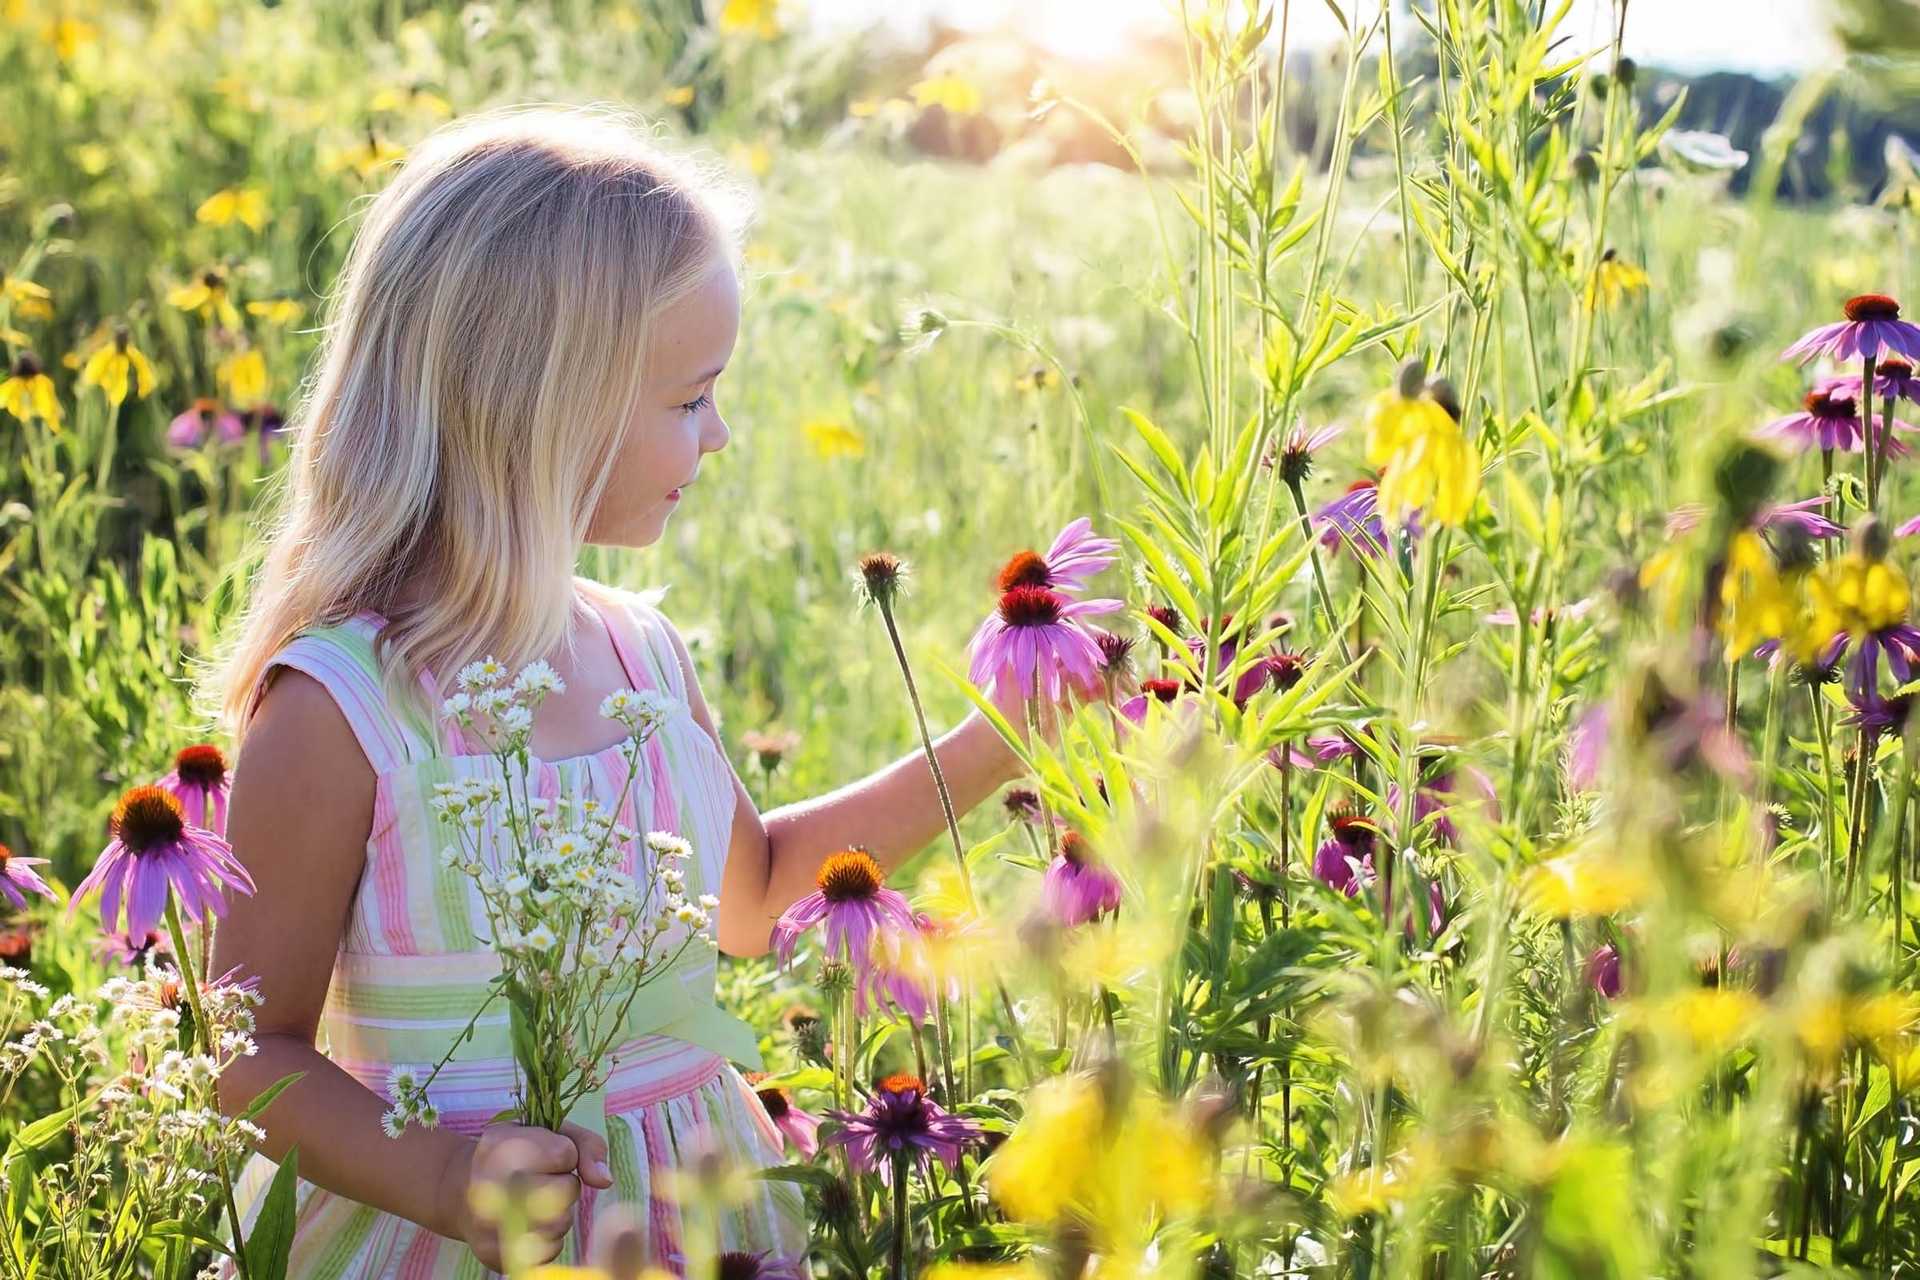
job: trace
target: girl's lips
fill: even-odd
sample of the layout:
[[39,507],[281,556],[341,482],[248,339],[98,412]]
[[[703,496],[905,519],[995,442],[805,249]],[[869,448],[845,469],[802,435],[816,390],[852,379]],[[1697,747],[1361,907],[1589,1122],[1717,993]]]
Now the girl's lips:
[[681,496],[681,488],[676,488],[668,492],[667,499],[672,502],[678,502]]

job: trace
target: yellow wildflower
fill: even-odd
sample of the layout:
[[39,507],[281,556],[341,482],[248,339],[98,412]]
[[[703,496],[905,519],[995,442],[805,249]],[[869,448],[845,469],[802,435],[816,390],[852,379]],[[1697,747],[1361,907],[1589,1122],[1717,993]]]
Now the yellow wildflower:
[[764,39],[771,39],[779,34],[778,0],[726,0],[719,15],[718,24],[720,32],[728,34],[750,32]]
[[667,105],[679,107],[690,105],[695,100],[695,88],[691,85],[676,85],[666,89],[663,94],[663,102]]
[[1334,1179],[1328,1190],[1328,1205],[1340,1218],[1351,1218],[1369,1214],[1380,1214],[1406,1198],[1409,1189],[1406,1179],[1401,1172],[1389,1166],[1378,1169],[1368,1166],[1342,1174]]
[[330,148],[323,153],[322,168],[326,173],[352,172],[364,181],[386,166],[397,164],[406,154],[406,149],[389,142],[369,130],[364,140],[351,146]]
[[730,147],[728,153],[730,162],[748,171],[757,177],[765,176],[771,169],[772,153],[764,142],[756,141],[749,145],[737,143]]
[[1053,367],[1046,365],[1036,365],[1015,378],[1015,388],[1022,391],[1035,392],[1051,389],[1059,384],[1059,374]]
[[1621,858],[1592,852],[1580,852],[1544,861],[1528,871],[1522,883],[1522,893],[1530,911],[1552,919],[1612,915],[1643,900],[1651,887],[1645,869]]
[[866,453],[864,438],[848,425],[837,421],[817,419],[803,424],[802,431],[816,452],[823,458],[860,457]]
[[230,401],[237,406],[255,404],[264,398],[269,383],[264,359],[258,349],[250,348],[232,354],[220,362],[216,369],[216,376],[220,382],[228,387]]
[[1148,1088],[1135,1085],[1122,1115],[1108,1114],[1115,1091],[1086,1074],[1050,1078],[1031,1091],[1021,1124],[989,1161],[983,1174],[993,1198],[1016,1220],[1042,1225],[1068,1215],[1092,1229],[1101,1248],[1145,1244],[1157,1217],[1198,1211],[1209,1194],[1211,1159],[1194,1128]]
[[1760,1013],[1760,1002],[1749,992],[1726,988],[1702,988],[1686,992],[1669,1000],[1663,1010],[1672,1028],[1686,1035],[1698,1049],[1713,1051],[1723,1051],[1747,1037]]
[[246,311],[272,325],[286,325],[297,321],[305,310],[301,303],[292,299],[278,298],[252,301],[246,304]]
[[78,19],[56,18],[47,22],[41,29],[42,37],[61,61],[71,61],[82,45],[92,43],[98,39],[98,29],[92,24]]
[[1044,1280],[1044,1273],[1028,1259],[1017,1262],[975,1263],[948,1261],[934,1263],[923,1274],[922,1280]]
[[1402,368],[1397,387],[1378,393],[1369,403],[1365,423],[1365,446],[1369,464],[1384,469],[1378,489],[1379,508],[1384,519],[1397,522],[1419,509],[1434,523],[1457,526],[1465,521],[1478,494],[1481,464],[1475,447],[1467,438],[1448,403],[1452,396],[1444,383],[1427,384],[1420,361],[1411,361]]
[[141,399],[151,393],[154,385],[154,373],[149,359],[130,342],[130,334],[123,326],[115,329],[112,340],[96,348],[85,360],[80,369],[80,383],[99,387],[112,405],[117,406],[125,401],[130,390]]
[[49,290],[33,281],[7,276],[0,278],[0,300],[4,300],[13,313],[24,319],[47,319],[53,315],[52,296]]
[[240,316],[229,295],[225,277],[218,270],[208,269],[196,282],[171,289],[167,296],[168,303],[181,309],[199,313],[204,319],[217,321],[229,329],[238,330],[241,326]]
[[9,377],[0,382],[0,407],[24,422],[37,418],[47,424],[56,434],[61,427],[62,411],[52,380],[44,371],[31,353],[22,352],[16,360]]
[[1807,604],[1802,638],[1803,652],[1819,648],[1843,631],[1857,637],[1889,627],[1905,619],[1911,598],[1904,574],[1883,559],[1855,550],[1828,560],[1808,577]]
[[454,113],[451,104],[441,94],[416,86],[383,88],[375,93],[369,103],[369,113],[397,113],[413,110],[442,119],[448,118]]
[[1731,662],[1764,641],[1785,637],[1794,626],[1798,614],[1792,592],[1778,571],[1771,553],[1757,531],[1742,529],[1730,539],[1720,589],[1719,629],[1726,642],[1726,657]]
[[207,225],[222,226],[238,221],[257,232],[263,229],[266,223],[266,208],[264,192],[256,187],[224,189],[207,198],[196,209],[196,220]]
[[1644,270],[1619,257],[1613,248],[1608,248],[1595,266],[1588,288],[1586,302],[1590,310],[1602,299],[1609,308],[1616,306],[1628,294],[1646,289],[1650,280]]
[[924,79],[910,86],[909,93],[915,103],[922,107],[937,105],[952,114],[969,115],[978,113],[982,106],[982,96],[978,87],[967,79],[949,72]]

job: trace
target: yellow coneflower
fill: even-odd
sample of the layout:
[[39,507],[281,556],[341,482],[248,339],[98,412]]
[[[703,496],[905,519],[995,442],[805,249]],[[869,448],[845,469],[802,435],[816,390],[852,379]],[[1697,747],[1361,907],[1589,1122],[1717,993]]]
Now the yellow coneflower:
[[691,85],[676,85],[666,89],[662,95],[663,101],[666,105],[681,107],[689,105],[695,100],[695,88]]
[[7,276],[0,278],[0,295],[13,313],[24,319],[48,319],[53,313],[51,292],[43,286],[33,281]]
[[1480,458],[1458,422],[1451,391],[1444,381],[1427,382],[1423,364],[1415,359],[1403,365],[1396,386],[1376,395],[1369,403],[1365,423],[1365,446],[1369,464],[1384,469],[1378,488],[1378,507],[1384,519],[1398,523],[1417,510],[1436,524],[1457,526],[1465,521],[1479,492]]
[[48,21],[41,29],[41,37],[50,46],[61,61],[71,61],[81,46],[98,40],[98,30],[92,23],[70,18],[56,18]]
[[803,424],[802,431],[818,455],[825,459],[862,457],[866,451],[864,438],[851,427],[841,422],[823,419],[816,419]]
[[1602,255],[1594,270],[1587,292],[1587,305],[1591,310],[1602,297],[1608,307],[1616,306],[1627,294],[1645,289],[1650,281],[1645,271],[1617,255],[1616,249],[1609,247]]
[[224,226],[237,221],[257,232],[264,228],[266,221],[266,206],[264,192],[256,187],[224,189],[209,197],[198,206],[195,215],[197,221],[211,226]]
[[263,356],[256,347],[234,352],[216,366],[216,377],[220,383],[228,388],[228,398],[234,405],[254,405],[264,398],[268,385],[268,376]]
[[[1777,568],[1772,554],[1758,532],[1744,528],[1730,539],[1720,586],[1720,609],[1717,626],[1726,642],[1726,659],[1732,662],[1764,641],[1785,638],[1794,627],[1798,612],[1793,592]],[[1834,632],[1829,631],[1820,643],[1830,640]]]
[[778,0],[726,0],[718,18],[718,28],[722,33],[729,34],[748,32],[765,39],[771,39],[779,34]]
[[196,312],[209,321],[216,320],[228,329],[237,330],[242,326],[240,316],[230,297],[224,273],[210,267],[195,282],[170,289],[167,298],[169,304],[184,310]]
[[369,113],[393,113],[416,111],[444,119],[453,115],[452,105],[442,95],[419,86],[382,88],[376,92],[369,103]]
[[145,398],[154,388],[154,371],[147,357],[131,343],[129,332],[123,325],[115,329],[111,340],[91,352],[80,368],[80,383],[99,387],[112,405],[117,406],[126,401],[130,388],[137,397]]
[[406,156],[406,149],[385,140],[369,129],[363,141],[348,147],[329,148],[323,155],[322,170],[330,174],[350,170],[364,181],[383,168],[397,163]]
[[62,412],[51,377],[47,375],[31,352],[22,352],[16,359],[9,377],[0,382],[0,407],[24,422],[36,419],[44,421],[55,434],[61,429]]
[[297,321],[304,313],[304,305],[293,299],[278,298],[252,301],[246,304],[246,311],[272,325],[286,325]]

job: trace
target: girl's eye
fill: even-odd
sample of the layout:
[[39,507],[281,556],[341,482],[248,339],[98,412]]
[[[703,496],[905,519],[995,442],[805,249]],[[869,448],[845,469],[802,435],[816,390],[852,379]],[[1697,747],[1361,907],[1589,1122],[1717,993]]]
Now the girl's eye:
[[711,393],[704,393],[694,401],[685,403],[681,407],[684,413],[689,415],[697,413],[712,403]]

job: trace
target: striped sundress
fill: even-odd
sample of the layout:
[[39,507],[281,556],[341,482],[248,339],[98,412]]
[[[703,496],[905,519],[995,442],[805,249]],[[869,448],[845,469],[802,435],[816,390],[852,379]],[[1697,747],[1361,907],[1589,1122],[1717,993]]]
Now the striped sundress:
[[[324,684],[340,706],[378,777],[372,830],[320,1023],[318,1045],[333,1061],[391,1104],[390,1069],[437,1062],[470,1018],[500,965],[487,944],[483,902],[468,876],[442,865],[437,853],[450,840],[429,806],[435,784],[465,777],[500,777],[498,761],[469,744],[458,726],[397,705],[384,695],[372,644],[384,618],[365,610],[344,622],[302,632],[269,662],[299,669]],[[753,1091],[729,1061],[760,1066],[755,1033],[716,1005],[714,954],[696,945],[671,972],[644,987],[604,1090],[574,1109],[573,1120],[605,1133],[615,1186],[603,1191],[584,1186],[561,1261],[587,1257],[596,1215],[623,1201],[647,1224],[654,1258],[676,1272],[682,1269],[681,1216],[661,1174],[709,1150],[756,1168],[782,1162],[781,1139]],[[725,756],[688,711],[683,673],[660,614],[640,596],[579,578],[578,593],[604,622],[632,688],[664,691],[677,705],[645,745],[619,818],[637,832],[674,831],[693,846],[685,869],[688,897],[719,890],[736,799]],[[301,1180],[289,1278],[297,1280],[490,1276],[466,1244]],[[514,1076],[506,1005],[498,1001],[428,1093],[446,1127],[473,1135],[513,1100]],[[802,1199],[793,1184],[755,1181],[752,1201],[721,1221],[721,1248],[805,1254]],[[534,763],[534,795],[594,797],[612,807],[626,783],[622,743],[595,753]],[[276,1166],[258,1153],[246,1163],[236,1190],[249,1228]],[[429,706],[438,709],[442,694],[431,672],[421,675]],[[635,858],[652,859],[638,839],[628,850],[625,869],[637,875]]]

